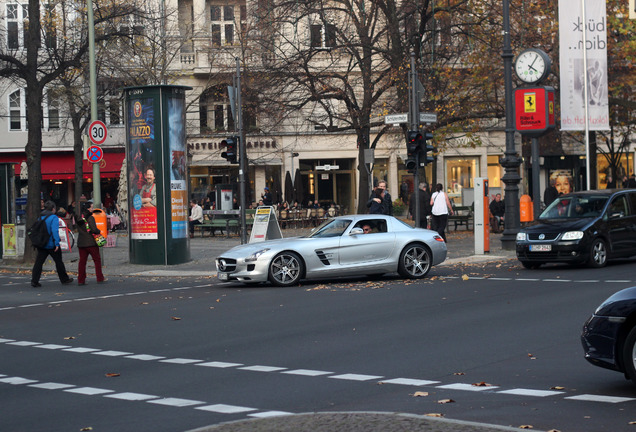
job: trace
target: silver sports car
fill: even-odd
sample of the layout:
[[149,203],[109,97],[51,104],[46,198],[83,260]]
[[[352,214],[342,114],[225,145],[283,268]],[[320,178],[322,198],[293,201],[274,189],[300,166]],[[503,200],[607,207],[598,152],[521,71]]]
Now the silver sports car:
[[432,266],[444,261],[447,254],[446,243],[436,232],[424,229],[414,228],[392,216],[378,215],[349,215],[329,219],[313,230],[309,236],[265,241],[237,246],[220,255],[216,261],[218,278],[223,281],[237,280],[247,284],[268,281],[277,286],[288,286],[296,284],[302,279],[314,279],[344,276],[381,274],[398,272],[402,277],[416,279],[425,277]]

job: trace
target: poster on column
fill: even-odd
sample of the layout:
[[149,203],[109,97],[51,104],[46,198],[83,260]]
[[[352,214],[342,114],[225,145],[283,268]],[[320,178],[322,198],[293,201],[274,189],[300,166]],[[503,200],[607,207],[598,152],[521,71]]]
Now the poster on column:
[[188,208],[187,195],[186,172],[186,146],[184,138],[185,136],[185,103],[184,99],[168,98],[168,121],[169,127],[170,169],[171,209],[171,226],[173,238],[187,238],[187,233]]
[[[585,0],[585,21],[582,15],[581,0],[559,0],[560,83],[561,105],[561,130],[585,130],[585,100],[587,100],[589,124],[589,130],[609,130],[608,84],[607,69],[607,37],[606,0]],[[587,75],[587,93],[585,89],[585,79]],[[586,42],[583,41],[584,29],[586,33]],[[584,60],[584,52],[586,52],[587,64]]]
[[14,257],[18,255],[17,250],[17,237],[16,228],[14,224],[3,224],[2,227],[3,249],[3,256],[8,257]]
[[130,163],[128,167],[129,195],[132,199],[130,206],[130,221],[131,239],[158,239],[156,168],[155,154],[154,150],[155,144],[155,116],[153,102],[153,98],[133,100],[129,105],[129,123],[127,131],[130,145],[129,156]]

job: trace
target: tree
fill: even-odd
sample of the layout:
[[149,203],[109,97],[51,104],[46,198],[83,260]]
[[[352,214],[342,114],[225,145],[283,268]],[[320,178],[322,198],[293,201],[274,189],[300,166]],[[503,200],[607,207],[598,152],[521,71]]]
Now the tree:
[[[81,3],[58,1],[51,1],[43,5],[38,0],[29,0],[23,23],[24,29],[23,46],[8,44],[0,47],[0,77],[15,79],[24,83],[26,95],[26,119],[28,127],[27,143],[25,149],[28,172],[27,226],[33,223],[40,213],[42,129],[43,114],[41,108],[45,88],[69,69],[82,67],[84,57],[88,49],[88,42],[84,17],[85,5]],[[135,11],[135,5],[131,2],[107,1],[98,2],[95,6],[95,26],[99,25],[117,17],[125,16]],[[27,239],[24,260],[34,260],[34,251]],[[102,34],[96,40],[111,38],[119,34]],[[45,11],[42,17],[41,6]]]

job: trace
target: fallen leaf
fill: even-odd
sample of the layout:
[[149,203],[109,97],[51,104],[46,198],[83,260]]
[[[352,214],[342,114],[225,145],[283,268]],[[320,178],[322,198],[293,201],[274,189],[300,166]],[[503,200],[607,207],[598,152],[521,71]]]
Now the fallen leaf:
[[220,299],[216,299],[216,302],[220,302]]
[[412,394],[413,397],[425,397],[429,395],[429,393],[428,392],[418,391]]
[[69,337],[64,337],[65,340],[71,340],[76,338],[72,336],[71,336]]
[[546,432],[561,432],[561,431],[556,429],[552,429],[548,431]]
[[91,431],[94,429],[91,427],[85,427],[81,429],[79,430],[81,431]]
[[533,426],[531,425],[522,425],[518,427],[521,429],[533,429]]
[[484,387],[488,387],[493,385],[488,383],[487,383],[483,381],[478,383],[473,383],[472,386]]
[[462,376],[466,374],[462,372],[457,372],[453,374],[457,376]]
[[140,305],[147,305],[150,303],[146,302],[141,302]]
[[463,275],[462,276],[462,280],[466,281],[469,280],[469,276],[465,274]]
[[106,373],[105,376],[110,378],[111,377],[118,377],[121,375],[118,373]]
[[438,400],[437,403],[440,404],[454,403],[455,401],[451,399],[441,399],[443,400]]
[[552,390],[564,390],[565,388],[561,386],[554,386],[549,388]]
[[180,317],[176,317],[174,316],[170,318],[173,320],[181,320],[181,318]]
[[427,416],[432,417],[436,417],[440,418],[443,417],[443,414],[439,413],[428,413],[424,415]]
[[[636,425],[636,421],[632,421],[627,423],[630,425]],[[550,432],[552,431],[547,431]]]

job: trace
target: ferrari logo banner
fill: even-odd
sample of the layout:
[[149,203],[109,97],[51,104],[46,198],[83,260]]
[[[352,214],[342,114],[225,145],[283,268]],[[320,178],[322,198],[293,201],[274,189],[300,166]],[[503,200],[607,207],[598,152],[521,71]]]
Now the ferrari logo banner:
[[[585,103],[587,99],[589,126],[589,130],[609,130],[607,59],[607,35],[606,0],[585,0],[585,17],[582,16],[581,0],[559,0],[560,81],[561,99],[561,130],[585,130]],[[587,62],[583,61],[584,48],[587,54]],[[587,77],[587,93],[585,89],[585,77]],[[584,42],[584,32],[586,37]]]

